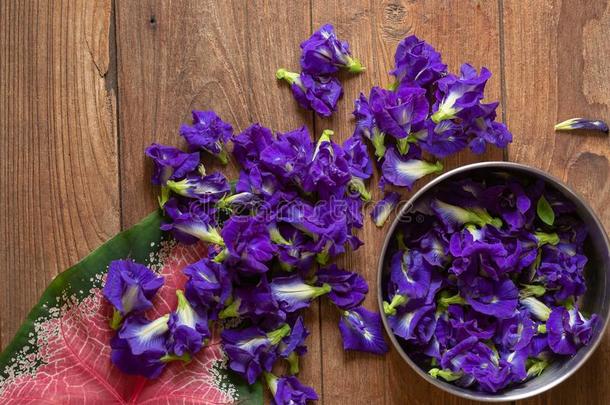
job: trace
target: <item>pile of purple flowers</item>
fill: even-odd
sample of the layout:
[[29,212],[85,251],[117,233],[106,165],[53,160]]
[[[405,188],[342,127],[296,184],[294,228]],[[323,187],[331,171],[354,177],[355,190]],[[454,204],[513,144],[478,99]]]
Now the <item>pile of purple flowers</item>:
[[336,109],[337,102],[344,93],[340,82],[335,74],[342,69],[346,70],[352,73],[359,73],[365,70],[361,63],[351,55],[348,43],[337,38],[332,25],[326,23],[308,39],[301,44],[300,73],[290,72],[283,68],[278,69],[275,76],[279,80],[284,80],[290,84],[293,95],[302,108],[316,112],[320,117],[329,117]]
[[[379,314],[368,311],[361,304],[368,290],[367,282],[358,274],[327,264],[330,260],[349,249],[357,249],[362,243],[355,235],[355,229],[363,226],[362,204],[370,198],[363,181],[371,176],[372,166],[364,143],[356,136],[339,145],[332,141],[332,131],[326,129],[315,143],[305,127],[275,135],[268,129],[255,123],[238,135],[213,112],[193,111],[193,124],[181,126],[180,132],[189,145],[189,153],[170,146],[153,144],[145,151],[154,163],[152,183],[161,187],[160,204],[167,220],[161,227],[183,244],[205,242],[209,248],[208,256],[187,266],[183,271],[188,278],[184,291],[178,290],[178,307],[171,313],[150,321],[143,315],[164,280],[144,266],[130,261],[115,261],[110,266],[104,293],[115,309],[111,325],[118,331],[112,342],[112,361],[124,372],[156,378],[169,361],[187,361],[204,347],[214,328],[220,328],[223,347],[229,359],[229,367],[251,383],[261,379],[267,382],[277,403],[301,403],[318,397],[312,389],[302,386],[294,375],[299,371],[298,358],[307,352],[305,340],[309,333],[303,322],[302,313],[316,297],[327,296],[341,313],[339,325],[345,348],[381,354],[387,351]],[[239,179],[233,185],[219,172],[207,173],[202,163],[202,156],[211,154],[224,161],[229,159],[224,142],[230,139],[233,144],[232,156],[241,168]],[[281,378],[270,373],[278,360],[289,364],[290,374]]]
[[543,182],[499,176],[479,181],[468,179],[444,184],[416,208],[421,220],[399,228],[391,261],[384,310],[391,328],[412,358],[433,376],[458,385],[489,392],[495,392],[538,375],[557,357],[574,355],[578,349],[589,342],[598,318],[595,314],[588,318],[579,311],[579,302],[586,289],[583,272],[587,259],[583,251],[587,232],[573,205],[555,190],[545,186]]

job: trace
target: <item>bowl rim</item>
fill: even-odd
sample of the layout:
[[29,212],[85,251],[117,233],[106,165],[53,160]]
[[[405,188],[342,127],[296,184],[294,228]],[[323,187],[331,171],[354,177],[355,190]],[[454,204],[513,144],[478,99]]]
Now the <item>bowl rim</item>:
[[595,212],[583,197],[569,187],[562,181],[541,169],[524,164],[504,161],[487,161],[465,165],[451,170],[433,179],[412,195],[400,210],[394,219],[386,234],[379,258],[377,272],[377,299],[383,325],[393,345],[405,362],[409,364],[414,371],[431,384],[451,394],[467,399],[488,402],[495,402],[516,401],[536,396],[557,386],[575,373],[590,358],[601,342],[610,320],[610,310],[604,320],[603,327],[593,343],[588,346],[585,354],[572,368],[546,385],[526,392],[513,393],[509,390],[499,395],[462,389],[449,383],[432,378],[415,363],[403,349],[390,327],[383,309],[383,296],[382,275],[387,251],[400,219],[405,214],[414,206],[414,202],[440,183],[459,174],[483,168],[489,168],[513,170],[529,173],[539,177],[549,182],[572,200],[579,201],[591,217],[596,226],[601,230],[607,251],[610,252],[610,242],[606,231],[601,221]]

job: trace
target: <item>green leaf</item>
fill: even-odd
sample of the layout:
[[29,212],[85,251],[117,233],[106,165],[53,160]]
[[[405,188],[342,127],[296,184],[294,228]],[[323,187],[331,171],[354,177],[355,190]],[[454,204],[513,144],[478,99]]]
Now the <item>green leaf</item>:
[[550,226],[554,225],[555,216],[554,212],[550,204],[543,195],[541,196],[537,204],[537,214],[540,219],[546,224]]

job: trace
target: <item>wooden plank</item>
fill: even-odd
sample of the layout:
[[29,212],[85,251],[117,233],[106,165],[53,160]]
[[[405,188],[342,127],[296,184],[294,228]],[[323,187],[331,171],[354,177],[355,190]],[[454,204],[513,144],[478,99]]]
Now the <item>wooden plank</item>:
[[[212,109],[234,126],[237,133],[253,122],[258,122],[275,130],[286,131],[304,125],[312,126],[312,116],[299,110],[286,84],[276,82],[274,74],[278,67],[298,67],[299,43],[310,34],[310,11],[308,3],[298,1],[282,2],[250,1],[216,2],[180,1],[176,2],[148,1],[136,2],[119,0],[117,4],[117,33],[119,53],[120,121],[123,215],[125,226],[131,225],[155,208],[155,193],[149,185],[151,166],[144,158],[143,150],[149,143],[158,142],[173,145],[183,145],[177,131],[180,123],[189,121],[191,109]],[[302,361],[302,381],[320,390],[319,309],[316,305],[305,320],[312,333],[309,339],[309,353]],[[234,176],[238,173],[233,166],[224,169]]]
[[[313,7],[314,30],[326,22],[334,23],[340,38],[348,41],[355,56],[361,59],[368,71],[358,76],[342,76],[345,94],[338,111],[330,120],[316,120],[316,127],[320,130],[329,126],[337,132],[337,142],[345,139],[353,133],[352,109],[354,100],[361,91],[367,93],[373,85],[386,86],[392,81],[387,73],[393,66],[394,51],[399,41],[408,35],[415,34],[431,43],[440,51],[452,70],[456,71],[461,63],[469,62],[477,67],[486,66],[494,73],[487,90],[489,100],[498,100],[500,96],[500,56],[498,7],[496,2],[462,1],[394,1],[381,3],[367,0],[349,1],[345,0],[323,1],[314,0]],[[336,309],[327,303],[322,306],[323,378],[324,404],[353,403],[389,404],[402,403],[464,403],[468,402],[446,394],[421,380],[394,350],[384,358],[358,353],[346,353],[342,351],[340,334],[337,329],[338,315]],[[366,243],[359,250],[339,260],[339,265],[359,271],[368,280],[371,291],[364,305],[376,310],[376,279],[378,256],[387,228],[378,229],[368,219],[360,236]],[[447,169],[481,160],[502,160],[502,151],[491,150],[482,156],[475,156],[467,151],[444,162]],[[376,186],[378,177],[377,172],[371,183],[374,199],[380,199],[382,195]],[[403,190],[404,197],[411,195]]]
[[[506,109],[507,121],[516,138],[509,150],[509,159],[541,168],[565,181],[575,190],[583,195],[596,211],[606,228],[610,229],[610,197],[609,166],[610,146],[607,135],[583,133],[555,133],[552,125],[565,119],[579,116],[608,119],[610,114],[610,68],[607,62],[610,51],[610,45],[607,40],[610,21],[610,9],[605,1],[532,1],[504,1],[504,31],[507,104]],[[571,404],[576,403],[599,404],[608,402],[610,388],[606,382],[606,375],[610,362],[610,339],[607,333],[595,354],[577,374],[548,393],[524,402],[531,404]]]
[[0,348],[5,347],[53,277],[80,259],[119,230],[118,164],[116,141],[116,102],[113,72],[111,25],[111,0],[91,2],[84,1],[57,1],[1,2],[0,7],[0,180],[2,214],[0,221]]

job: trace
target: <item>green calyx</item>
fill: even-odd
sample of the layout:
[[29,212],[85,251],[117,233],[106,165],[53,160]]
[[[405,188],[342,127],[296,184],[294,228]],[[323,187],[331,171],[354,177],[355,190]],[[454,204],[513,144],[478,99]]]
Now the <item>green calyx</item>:
[[432,121],[437,124],[442,121],[455,118],[458,110],[452,107],[447,106],[445,103],[441,103],[438,110],[433,114],[431,116]]
[[189,363],[192,359],[189,353],[184,353],[183,355],[179,356],[178,356],[174,354],[167,354],[161,357],[160,361],[164,363],[168,363],[174,361],[181,361],[185,363]]
[[558,233],[553,233],[535,232],[534,235],[536,238],[538,242],[538,246],[540,247],[547,244],[553,245],[553,246],[558,244],[560,240],[558,235],[556,234]]
[[536,318],[544,322],[548,320],[551,311],[549,307],[537,299],[533,297],[528,297],[520,299],[520,303],[526,307]]
[[267,337],[272,345],[278,345],[282,339],[290,333],[291,329],[289,325],[288,324],[284,324],[280,327],[272,331],[267,333]]
[[[217,263],[221,263],[229,256],[229,252],[228,249],[224,248],[214,257],[213,261]],[[224,246],[224,242],[223,240],[223,244]]]
[[346,65],[347,70],[352,73],[360,73],[366,70],[365,68],[358,59],[354,58],[348,56],[348,62]]
[[190,305],[185,296],[183,291],[181,290],[176,290],[176,294],[178,302],[177,305],[177,311],[186,310],[184,309],[190,308]]
[[221,246],[225,246],[224,240],[216,228],[212,227],[210,227],[208,235],[205,236],[205,239],[201,239],[205,242],[213,243]]
[[410,147],[410,143],[408,139],[409,138],[402,138],[397,140],[397,148],[400,154],[402,155],[406,155],[409,151]]
[[275,243],[281,245],[292,245],[292,243],[284,238],[281,234],[274,222],[269,228],[269,232],[271,240]]
[[457,294],[450,296],[447,294],[443,292],[437,301],[438,308],[443,310],[447,309],[449,305],[465,305],[467,304],[464,298]]
[[394,295],[391,302],[389,303],[385,301],[383,303],[383,308],[384,314],[391,316],[395,315],[396,313],[396,308],[401,306],[407,303],[409,298],[403,295],[397,294],[395,295]]
[[545,294],[546,290],[544,286],[538,285],[522,284],[522,287],[519,292],[520,296],[524,298],[533,296],[538,297],[539,297]]
[[439,377],[443,378],[446,381],[450,382],[455,381],[462,377],[463,374],[460,372],[454,372],[450,370],[446,370],[437,368],[433,368],[428,371],[429,375],[436,379]]
[[371,140],[373,147],[374,147],[375,155],[378,159],[382,159],[385,155],[386,151],[385,140],[385,133],[381,132],[376,128],[374,128],[373,133]]
[[263,375],[266,383],[272,395],[275,396],[275,395],[277,391],[278,377],[273,374],[268,372],[264,372]]
[[239,309],[241,301],[242,300],[236,299],[223,309],[218,315],[219,319],[223,319],[234,318],[239,317]]
[[167,186],[162,186],[160,195],[158,197],[158,201],[159,207],[163,209],[165,205],[169,199],[170,195],[170,190]]
[[536,377],[540,375],[546,368],[549,364],[550,363],[546,360],[533,358],[535,359],[528,359],[528,363],[532,363],[528,366],[527,371],[527,376],[530,377]]
[[191,187],[191,183],[188,179],[184,179],[179,181],[168,180],[166,183],[166,187],[170,190],[179,195],[187,197],[189,196],[189,191]]
[[123,317],[119,310],[115,309],[114,309],[112,318],[111,319],[109,323],[111,329],[116,330],[120,328],[123,318]]
[[547,329],[546,324],[539,324],[537,327],[537,333],[539,334],[543,334],[547,333]]
[[372,197],[370,192],[367,189],[362,179],[358,177],[352,176],[352,178],[348,184],[348,188],[352,191],[358,193],[363,201],[368,202],[370,201]]
[[290,84],[292,84],[290,85],[297,83],[300,87],[300,84],[299,73],[293,72],[291,72],[283,68],[281,68],[276,71],[276,79],[280,80],[284,80]]
[[299,356],[294,351],[290,353],[290,354],[286,359],[289,364],[289,370],[290,374],[295,375],[299,373]]

